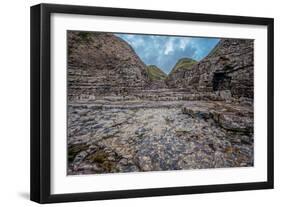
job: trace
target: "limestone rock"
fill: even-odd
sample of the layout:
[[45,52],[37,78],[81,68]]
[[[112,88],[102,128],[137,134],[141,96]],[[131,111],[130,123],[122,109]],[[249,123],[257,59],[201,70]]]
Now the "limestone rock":
[[190,116],[197,118],[195,117],[207,119],[210,118],[210,112],[208,108],[201,107],[191,106],[193,107],[184,106],[182,109],[183,114],[187,114],[192,115]]
[[244,97],[253,99],[253,85],[254,63],[253,59],[254,45],[254,41],[249,39],[221,39],[217,45],[209,55],[199,62],[192,64],[187,67],[185,67],[177,73],[171,73],[167,79],[167,85],[170,87],[183,88],[192,87],[200,91],[230,91],[232,97],[239,98]]
[[224,100],[230,100],[232,98],[231,91],[229,90],[223,90],[219,91],[219,96]]
[[[189,73],[189,69],[190,69],[192,65],[193,65],[198,62],[190,58],[183,58],[179,60],[178,61],[173,68],[169,74],[166,80],[166,84],[171,88],[177,88],[182,86],[180,85],[178,85],[178,81],[184,78]],[[195,77],[194,77],[195,79],[197,78]]]
[[180,59],[168,77],[156,68],[152,66],[148,69],[127,43],[121,39],[109,33],[68,31],[68,108],[67,125],[68,171],[69,175],[167,170],[197,169],[253,166],[254,141],[253,88],[253,40],[222,39],[210,54],[200,62],[189,59]]
[[149,89],[156,89],[163,88],[167,88],[167,86],[165,80],[167,78],[167,74],[162,71],[161,69],[154,65],[151,65],[147,66],[147,71],[150,83],[149,84]]
[[238,116],[234,114],[223,113],[219,115],[218,122],[223,128],[224,128],[228,130],[240,132],[252,133],[253,131],[253,119],[250,117]]
[[70,101],[91,100],[100,95],[113,94],[127,94],[132,90],[144,88],[148,83],[148,77],[145,65],[135,53],[131,46],[115,35],[108,33],[91,32],[67,31],[68,51],[68,61],[67,65],[68,77],[68,98]]

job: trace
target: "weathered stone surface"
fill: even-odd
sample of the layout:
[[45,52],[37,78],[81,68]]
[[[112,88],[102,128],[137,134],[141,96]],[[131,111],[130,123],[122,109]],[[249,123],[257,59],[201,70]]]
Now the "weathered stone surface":
[[[139,104],[140,100],[138,102],[122,101],[124,107],[121,109],[114,108],[115,103],[110,101],[105,104],[114,106],[103,110],[95,109],[85,113],[87,107],[91,108],[87,103],[72,105],[70,108],[72,112],[69,117],[69,129],[73,132],[68,141],[68,149],[72,149],[75,146],[79,146],[80,152],[74,155],[73,161],[69,161],[68,174],[80,174],[126,172],[168,170],[193,169],[199,169],[225,167],[232,167],[253,166],[253,134],[252,127],[253,113],[252,106],[214,101],[164,101],[145,102],[146,108],[133,106]],[[78,117],[72,115],[78,114],[83,113]],[[80,153],[84,151],[87,153]]]
[[223,113],[219,115],[218,119],[218,123],[224,128],[228,130],[236,131],[241,132],[252,133],[253,131],[253,118],[251,117],[237,116],[236,114],[228,113],[223,114]]
[[219,95],[222,99],[228,101],[226,100],[231,100],[232,96],[231,95],[231,91],[229,90],[221,90],[220,92],[219,90]]
[[166,78],[160,73],[152,79],[148,73],[147,68],[127,43],[112,34],[106,33],[95,33],[69,31],[68,36],[68,129],[67,133],[68,157],[68,175],[100,173],[134,172],[165,170],[197,169],[253,166],[254,162],[253,101],[253,40],[222,39],[215,49],[205,58],[199,62],[183,60],[178,62],[176,69]]
[[[182,80],[185,76],[185,75],[191,67],[193,65],[198,62],[190,58],[183,58],[179,60],[178,61],[171,71],[166,80],[166,84],[167,84],[169,88],[178,88],[181,86],[179,85],[178,84],[178,80]],[[196,79],[196,77],[193,78]]]
[[140,89],[144,87],[148,84],[148,77],[145,65],[135,53],[129,44],[116,36],[109,33],[89,32],[67,31],[68,51],[68,99],[71,101],[76,101],[88,99],[92,100],[95,96],[110,94],[126,94],[135,89]]
[[207,103],[209,102],[201,103],[196,103],[192,103],[186,104],[182,107],[182,111],[184,114],[188,114],[192,116],[192,117],[196,117],[205,119],[209,119],[211,118],[219,124],[223,129],[234,131],[248,133],[253,133],[253,112],[250,106],[247,108],[236,105],[224,103],[223,105],[216,103]]
[[254,68],[253,54],[254,40],[238,39],[222,39],[208,56],[199,62],[183,68],[174,79],[174,73],[169,76],[166,83],[171,87],[181,88],[192,87],[200,91],[230,91],[232,97],[240,98],[241,97],[253,98],[253,66]]
[[193,117],[197,117],[206,119],[210,118],[211,115],[209,110],[208,108],[198,107],[197,106],[187,107],[186,106],[182,108],[182,112],[185,114],[188,114],[192,116]]
[[162,71],[161,69],[154,65],[148,65],[147,67],[147,71],[150,83],[149,86],[150,90],[151,89],[168,88],[167,87],[165,80],[167,78],[167,74]]

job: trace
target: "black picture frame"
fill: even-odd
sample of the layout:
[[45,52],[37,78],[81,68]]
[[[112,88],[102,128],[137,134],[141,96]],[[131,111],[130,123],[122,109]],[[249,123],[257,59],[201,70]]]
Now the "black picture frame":
[[[158,196],[203,193],[250,190],[261,189],[272,189],[274,185],[274,149],[273,145],[274,117],[273,98],[274,94],[274,73],[273,69],[274,55],[274,20],[269,18],[221,15],[188,13],[161,11],[143,10],[112,8],[81,6],[46,4],[40,4],[31,7],[31,60],[31,147],[30,158],[31,162],[30,187],[30,199],[35,202],[42,203],[81,201],[110,199]],[[169,20],[176,20],[214,23],[226,23],[256,25],[262,25],[267,26],[267,41],[268,46],[267,51],[267,72],[268,76],[267,85],[267,90],[268,94],[267,101],[268,106],[267,129],[267,181],[263,182],[257,182],[196,186],[159,188],[98,192],[91,192],[68,194],[51,194],[51,172],[50,174],[51,166],[50,157],[51,143],[50,139],[51,121],[50,107],[51,107],[51,89],[50,81],[51,77],[50,64],[51,53],[50,46],[50,31],[51,33],[50,16],[53,13],[61,13],[91,15],[122,17],[145,18]]]

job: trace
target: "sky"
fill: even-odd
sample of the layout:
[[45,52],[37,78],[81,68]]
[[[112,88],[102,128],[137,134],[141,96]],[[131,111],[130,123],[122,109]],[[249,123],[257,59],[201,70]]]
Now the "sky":
[[209,54],[209,53],[215,46],[219,41],[219,39],[215,38],[184,37],[174,36],[164,36],[150,35],[128,34],[114,34],[121,38],[131,45],[135,51],[142,60],[146,65],[155,65],[162,69],[167,75],[179,59],[186,57],[199,61]]

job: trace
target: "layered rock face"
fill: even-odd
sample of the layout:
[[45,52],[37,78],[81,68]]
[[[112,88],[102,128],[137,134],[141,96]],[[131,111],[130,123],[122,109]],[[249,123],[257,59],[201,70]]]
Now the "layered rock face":
[[150,83],[149,84],[148,88],[151,89],[167,88],[166,82],[165,81],[167,77],[167,73],[166,75],[161,69],[154,65],[150,65],[148,66],[147,67],[147,71]]
[[140,90],[148,84],[148,76],[146,71],[146,67],[130,46],[126,42],[110,33],[86,32],[68,31],[67,35],[68,47],[68,97],[69,101],[82,100],[91,100],[100,95],[111,95],[126,94],[133,90]]
[[[202,92],[210,91],[216,92],[227,99],[231,97],[238,98],[242,97],[253,98],[253,90],[254,86],[253,81],[253,61],[253,50],[254,42],[253,40],[237,39],[222,39],[209,55],[201,61],[185,68],[181,70],[179,77],[175,78],[177,82],[170,79],[167,80],[167,84],[174,87],[183,88],[193,87]],[[172,78],[175,74],[171,74]]]
[[[182,87],[181,83],[184,78],[189,76],[188,75],[189,71],[192,66],[198,62],[194,60],[189,58],[183,58],[179,60],[173,68],[166,80],[166,84],[167,84],[169,88],[180,88]],[[191,82],[190,82],[191,84],[193,83]]]
[[128,44],[114,35],[106,33],[68,32],[68,124],[67,128],[68,162],[67,174],[71,175],[105,173],[200,169],[214,168],[247,167],[254,165],[254,124],[253,95],[253,40],[223,39],[206,58],[199,62],[186,58],[179,60],[168,77],[155,66],[145,66]]

